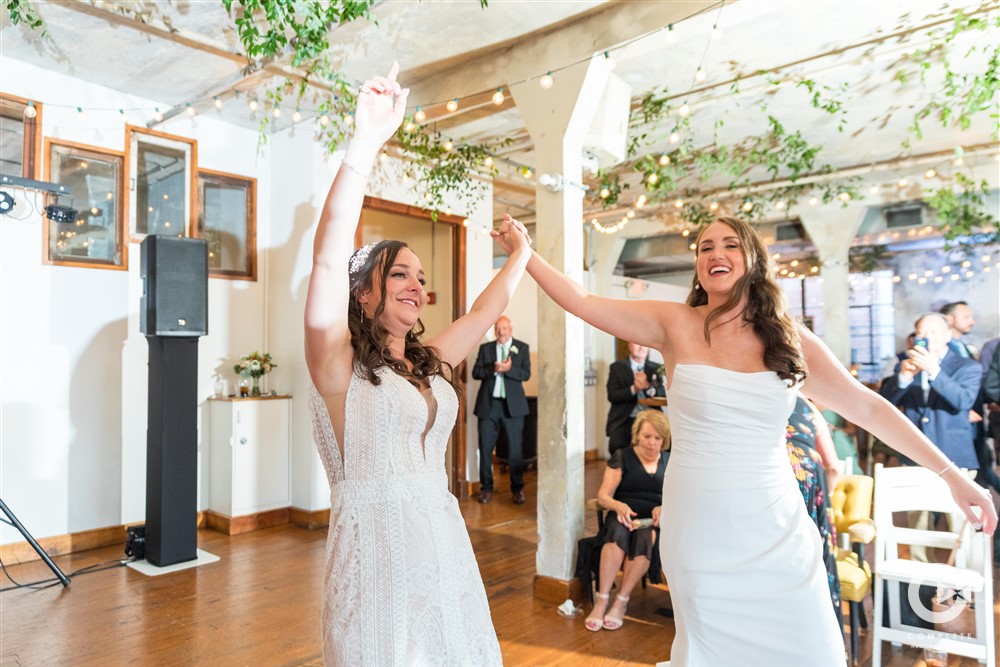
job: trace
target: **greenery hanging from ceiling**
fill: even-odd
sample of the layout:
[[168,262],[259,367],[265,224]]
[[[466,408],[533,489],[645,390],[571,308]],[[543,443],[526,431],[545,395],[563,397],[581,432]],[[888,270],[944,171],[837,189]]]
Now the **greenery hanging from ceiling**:
[[11,23],[17,25],[22,23],[32,30],[41,28],[43,38],[47,34],[44,27],[44,23],[40,16],[36,13],[32,4],[29,0],[6,0],[6,5]]
[[[295,107],[312,106],[318,115],[317,137],[331,154],[349,138],[356,100],[357,85],[350,82],[330,63],[328,33],[333,26],[361,18],[370,19],[375,0],[342,0],[330,2],[315,0],[221,0],[228,12],[237,7],[235,22],[240,39],[248,56],[266,61],[291,55],[291,65],[302,70],[302,77],[289,77],[267,88],[263,99],[259,129],[264,143],[275,112],[288,104]],[[509,144],[509,140],[480,144],[455,141],[408,117],[392,142],[402,155],[407,158],[406,176],[419,182],[418,189],[434,218],[452,201],[472,204],[482,199],[487,191],[487,184],[498,172],[490,155]],[[481,7],[488,7],[488,0],[480,0]],[[319,94],[317,87],[327,90]]]

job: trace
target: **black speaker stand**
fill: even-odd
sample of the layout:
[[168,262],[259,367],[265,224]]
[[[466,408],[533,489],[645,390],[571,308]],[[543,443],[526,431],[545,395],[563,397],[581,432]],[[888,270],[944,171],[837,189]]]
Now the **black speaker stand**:
[[70,580],[52,560],[48,555],[16,517],[4,502],[0,498],[0,510],[7,516],[10,521],[20,532],[40,557],[61,582],[65,586],[70,585]]

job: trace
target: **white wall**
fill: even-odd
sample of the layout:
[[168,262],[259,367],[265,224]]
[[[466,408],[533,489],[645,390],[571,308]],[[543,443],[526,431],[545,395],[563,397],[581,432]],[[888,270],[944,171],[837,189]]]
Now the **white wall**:
[[[138,307],[133,272],[42,265],[42,219],[36,214],[23,221],[0,217],[0,347],[7,352],[0,368],[0,495],[36,538],[86,530],[144,518],[145,421],[135,418],[134,410],[145,412],[145,344],[131,315]],[[191,119],[182,115],[157,129],[198,140],[199,166],[258,178],[259,282],[209,280],[209,335],[200,340],[199,351],[198,396],[206,398],[212,394],[214,369],[230,367],[239,355],[265,346],[268,227],[266,216],[268,196],[266,160],[256,155],[257,133],[226,124],[206,115]],[[43,110],[43,135],[123,151],[126,126],[116,108],[171,106],[163,101],[144,100],[2,57],[3,92],[48,103]],[[20,533],[6,526],[0,528],[0,544],[21,540]],[[75,112],[76,106],[113,108],[108,112],[90,111],[82,121]],[[141,126],[148,119],[135,114],[128,122]],[[130,252],[131,262],[138,263],[138,255]]]

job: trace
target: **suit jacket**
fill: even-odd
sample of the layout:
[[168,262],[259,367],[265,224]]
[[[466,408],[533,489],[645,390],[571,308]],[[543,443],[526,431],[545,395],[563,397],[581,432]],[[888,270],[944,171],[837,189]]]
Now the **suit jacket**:
[[[522,382],[531,377],[529,345],[519,339],[512,339],[510,358],[512,368],[504,375],[507,407],[512,417],[523,417],[530,413]],[[496,377],[493,364],[498,361],[495,340],[481,345],[472,372],[473,378],[481,380],[474,411],[477,417],[489,416]]]
[[978,464],[973,445],[974,425],[969,422],[969,410],[973,408],[978,394],[982,376],[982,367],[975,360],[964,358],[950,348],[941,362],[941,369],[938,375],[930,384],[930,389],[926,402],[921,385],[923,372],[917,374],[910,385],[901,389],[898,385],[898,374],[887,378],[880,392],[884,397],[903,411],[913,424],[951,460],[960,467],[976,469]]
[[[634,379],[630,357],[612,363],[609,368],[607,387],[608,400],[611,404],[606,425],[606,435],[610,435],[626,423],[637,404],[639,397],[632,394],[631,389]],[[644,368],[647,377],[653,386],[652,376],[657,373],[658,365],[646,361]],[[665,387],[663,383],[663,379],[658,377],[655,385],[656,389],[655,396],[665,396]]]

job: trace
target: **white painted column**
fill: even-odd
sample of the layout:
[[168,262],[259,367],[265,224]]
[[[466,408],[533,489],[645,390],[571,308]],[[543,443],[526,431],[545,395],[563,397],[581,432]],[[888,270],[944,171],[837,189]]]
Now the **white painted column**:
[[[584,435],[583,322],[562,310],[546,296],[538,297],[538,376],[539,380],[538,433],[538,523],[539,543],[536,561],[537,576],[569,582],[573,575],[575,546],[584,526]],[[510,87],[535,146],[537,173],[561,174],[565,181],[582,183],[582,145],[600,101],[611,67],[604,57],[598,57],[561,71],[552,89],[542,89],[535,80]],[[555,194],[540,186],[537,191],[537,251],[556,268],[577,282],[582,282],[583,270],[583,191],[570,185]]]
[[851,349],[849,303],[849,251],[853,240],[864,218],[865,207],[860,205],[850,205],[844,208],[834,207],[811,211],[803,211],[802,221],[816,247],[822,267],[822,285],[824,328],[824,342],[846,368],[851,365]]

